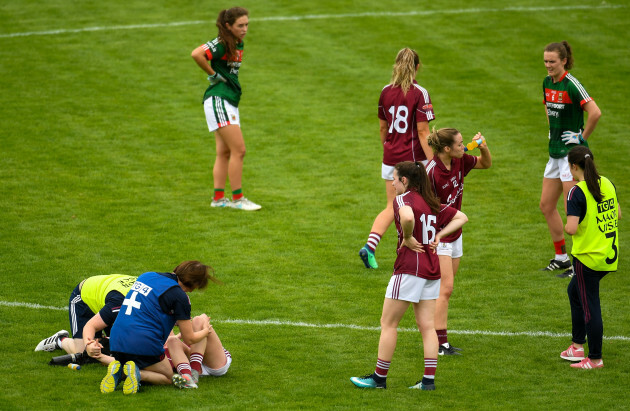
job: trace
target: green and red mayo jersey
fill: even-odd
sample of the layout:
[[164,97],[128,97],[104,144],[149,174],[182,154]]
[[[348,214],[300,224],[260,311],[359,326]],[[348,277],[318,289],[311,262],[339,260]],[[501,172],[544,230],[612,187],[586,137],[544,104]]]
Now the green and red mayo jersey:
[[[584,117],[583,106],[587,103],[593,100],[585,89],[577,79],[566,71],[558,82],[554,82],[552,76],[547,76],[543,82],[543,91],[544,95],[543,102],[546,106],[550,129],[549,138],[549,156],[552,158],[562,158],[568,155],[568,151],[577,144],[566,145],[562,140],[561,134],[566,131],[581,132],[584,126]],[[582,144],[588,147],[586,142]]]
[[242,95],[241,86],[239,82],[238,75],[243,56],[244,43],[242,42],[236,45],[236,49],[237,55],[236,60],[228,61],[225,46],[219,41],[219,37],[202,45],[204,50],[213,70],[225,78],[226,82],[219,82],[213,85],[211,84],[204,93],[203,102],[212,96],[221,97],[237,108]]

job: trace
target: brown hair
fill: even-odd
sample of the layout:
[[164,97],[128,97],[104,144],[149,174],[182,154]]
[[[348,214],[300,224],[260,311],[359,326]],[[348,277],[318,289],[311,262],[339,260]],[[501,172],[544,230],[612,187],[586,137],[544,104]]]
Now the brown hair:
[[567,60],[564,66],[565,70],[569,70],[573,67],[574,61],[572,53],[571,47],[567,41],[563,41],[559,43],[557,42],[548,44],[543,51],[548,52],[557,52],[561,60],[566,58]]
[[460,133],[457,129],[453,128],[442,128],[436,131],[434,127],[432,132],[427,138],[429,146],[433,149],[434,153],[438,153],[443,152],[445,147],[452,147],[455,141],[455,136]]
[[433,213],[437,214],[441,207],[440,199],[436,196],[431,187],[424,165],[420,162],[405,161],[395,165],[395,169],[397,172],[398,178],[406,177],[408,181],[407,189],[414,191],[421,195],[428,205]]
[[181,262],[173,271],[173,272],[181,283],[192,290],[199,289],[204,289],[207,287],[208,279],[216,283],[221,283],[217,278],[209,274],[210,270],[214,275],[214,270],[212,267],[195,260]]
[[241,7],[234,7],[220,11],[216,23],[218,30],[218,36],[220,43],[224,45],[226,49],[226,55],[229,61],[237,59],[236,46],[238,41],[227,27],[226,24],[233,25],[237,19],[243,16],[248,16],[248,10]]
[[597,171],[594,161],[593,154],[588,147],[579,145],[581,146],[576,146],[571,149],[568,154],[568,162],[572,165],[576,165],[584,171],[584,180],[586,183],[588,190],[597,203],[603,201],[603,195],[599,184],[600,176]]
[[412,85],[416,75],[416,67],[421,63],[417,52],[409,48],[404,48],[399,51],[396,57],[390,84],[395,87],[400,87],[405,95],[408,92]]

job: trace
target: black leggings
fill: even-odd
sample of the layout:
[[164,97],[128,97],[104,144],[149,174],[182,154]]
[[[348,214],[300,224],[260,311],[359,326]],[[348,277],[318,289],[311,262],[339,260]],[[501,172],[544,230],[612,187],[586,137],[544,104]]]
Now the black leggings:
[[602,320],[599,293],[599,281],[609,272],[596,271],[592,270],[581,263],[575,256],[573,259],[574,275],[569,284],[567,290],[571,308],[572,326],[572,342],[579,344],[585,344],[588,338],[588,357],[591,359],[602,359],[603,324]]

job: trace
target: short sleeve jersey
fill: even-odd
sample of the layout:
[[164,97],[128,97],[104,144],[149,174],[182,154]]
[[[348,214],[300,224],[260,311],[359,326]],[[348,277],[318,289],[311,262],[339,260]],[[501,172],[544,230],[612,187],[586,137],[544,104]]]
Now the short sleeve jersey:
[[[393,275],[400,274],[408,274],[430,280],[435,280],[441,278],[440,271],[439,258],[430,248],[430,244],[434,239],[439,229],[449,223],[458,211],[443,204],[438,214],[434,214],[422,196],[414,191],[407,191],[406,193],[396,196],[393,203],[396,229],[398,234],[397,255],[395,262]],[[414,225],[413,237],[424,246],[425,253],[418,253],[406,247],[401,247],[403,236],[400,220],[399,209],[404,206],[408,206],[412,208],[415,220]]]
[[378,109],[378,118],[387,122],[388,128],[387,136],[384,143],[383,163],[392,167],[401,161],[424,161],[426,157],[419,143],[417,126],[417,122],[430,122],[436,118],[428,91],[414,81],[409,91],[405,94],[400,87],[395,87],[390,84],[384,87],[379,98]]
[[236,107],[238,106],[242,92],[238,77],[239,71],[242,61],[243,55],[244,43],[242,42],[236,45],[236,59],[232,60],[228,60],[225,47],[217,38],[202,45],[204,50],[213,70],[223,76],[227,81],[217,83],[208,87],[204,93],[203,102],[212,96],[222,97]]
[[165,310],[162,306],[162,297],[174,289],[179,289],[186,300],[176,298],[180,303],[188,306],[188,312],[190,312],[190,302],[178,283],[176,278],[173,274],[165,273],[148,272],[140,275],[128,293],[125,299],[111,331],[110,346],[112,351],[116,351],[131,354],[152,356],[164,354],[163,346],[178,318],[172,313],[180,311],[176,308]]
[[[566,131],[579,132],[583,130],[584,124],[584,119],[583,106],[587,103],[593,100],[586,90],[576,78],[566,71],[558,82],[554,82],[552,76],[547,76],[543,82],[543,102],[546,106],[549,123],[549,156],[552,158],[562,158],[568,155],[568,151],[575,145],[566,145],[562,140],[561,134]],[[588,146],[585,140],[583,145]]]
[[[453,207],[457,210],[461,210],[462,201],[464,186],[464,178],[477,164],[478,158],[475,156],[464,154],[462,158],[452,158],[451,163],[451,168],[449,171],[441,160],[436,156],[427,164],[426,168],[428,176],[435,194],[439,197],[441,202]],[[455,232],[441,239],[441,242],[448,243],[452,242],[458,239],[462,232],[460,229]]]

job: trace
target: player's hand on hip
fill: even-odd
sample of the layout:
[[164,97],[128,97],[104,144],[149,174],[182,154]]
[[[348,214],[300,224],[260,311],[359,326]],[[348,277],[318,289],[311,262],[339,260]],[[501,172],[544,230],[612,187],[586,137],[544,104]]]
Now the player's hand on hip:
[[423,253],[425,252],[423,245],[416,240],[413,236],[408,237],[410,238],[403,238],[403,240],[401,243],[401,247],[399,248],[406,247],[413,251]]
[[562,140],[565,144],[565,145],[574,144],[580,144],[584,142],[585,141],[581,133],[581,131],[579,132],[566,131],[561,134]]
[[210,81],[211,85],[214,85],[220,82],[224,82],[223,83],[227,82],[227,81],[222,75],[217,72],[216,71],[214,75],[209,75],[207,79]]

